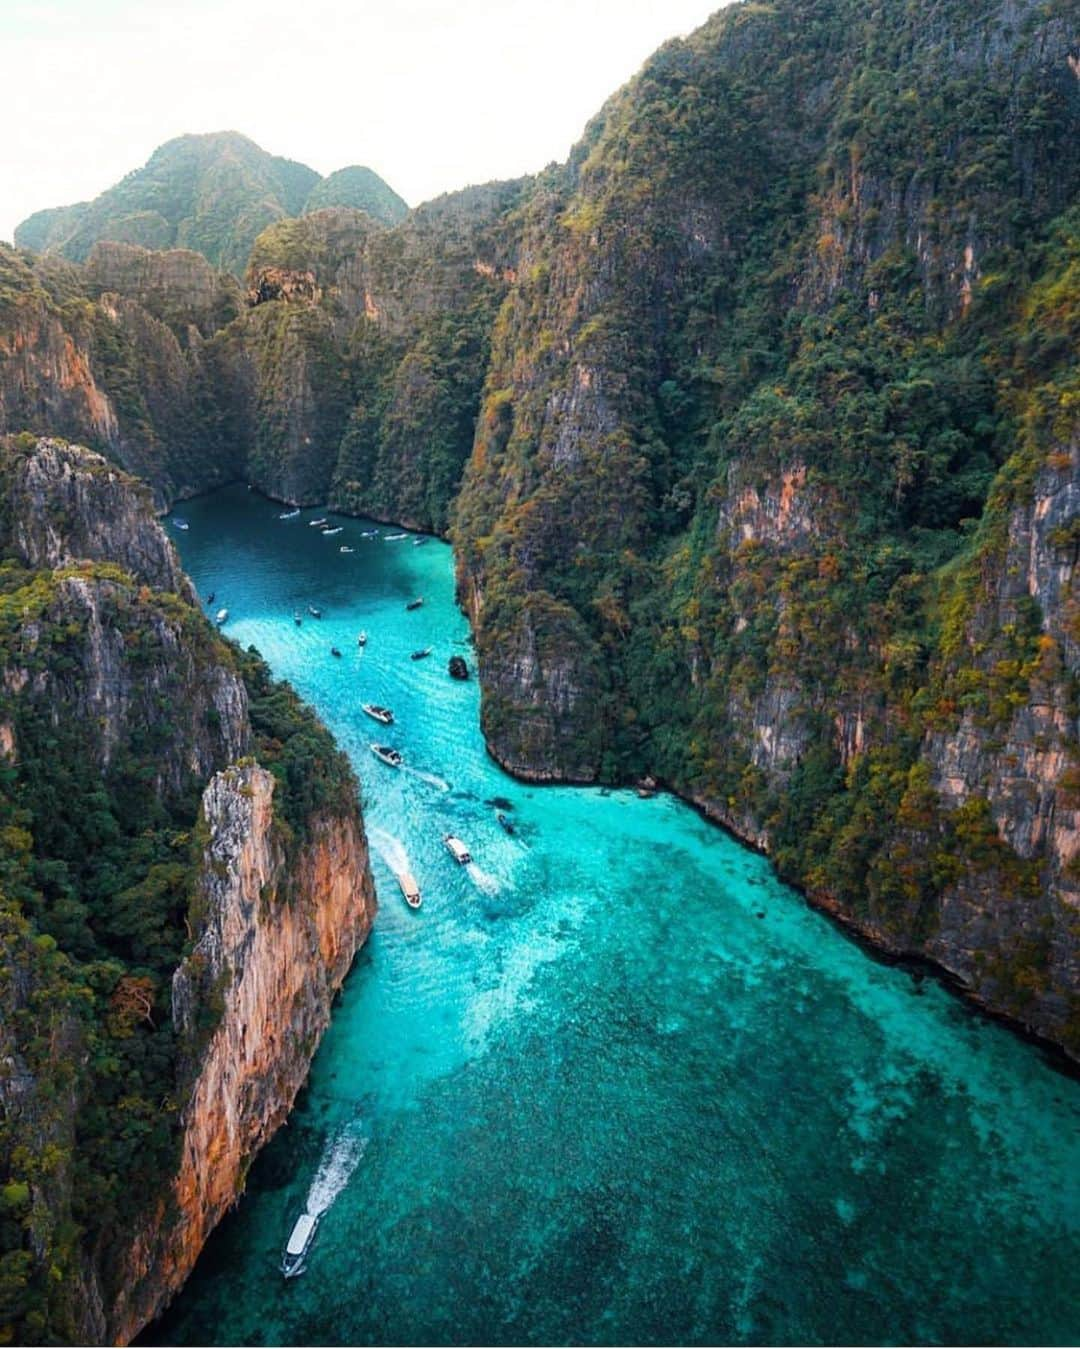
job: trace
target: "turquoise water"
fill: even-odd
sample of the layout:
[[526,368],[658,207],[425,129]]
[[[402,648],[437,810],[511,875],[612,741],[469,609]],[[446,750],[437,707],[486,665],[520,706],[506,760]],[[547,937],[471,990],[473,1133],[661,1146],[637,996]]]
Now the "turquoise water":
[[[226,633],[258,650],[315,705],[357,764],[381,905],[374,932],[348,980],[294,1116],[252,1168],[247,1195],[210,1241],[187,1287],[147,1340],[181,1344],[391,1344],[1069,1342],[1080,1338],[1080,1084],[1057,1073],[1037,1050],[975,1015],[933,982],[875,962],[771,876],[768,865],[670,798],[516,785],[487,760],[478,727],[478,686],[450,681],[445,662],[456,651],[473,663],[466,622],[454,605],[450,550],[360,537],[368,522],[348,521],[329,539],[255,494],[232,488],[184,506],[189,532],[173,534],[199,590],[230,610]],[[323,1212],[304,1275],[285,1282],[278,1269],[283,1242],[306,1202]],[[405,854],[425,893],[419,914],[405,908],[386,861]],[[470,844],[477,868],[459,869],[439,844],[448,829]],[[367,751],[372,739],[399,745],[408,770],[384,768]],[[358,711],[361,700],[389,704],[397,724],[385,731]],[[494,796],[513,802],[514,838],[498,827]],[[413,663],[408,652],[431,644],[433,657]]]

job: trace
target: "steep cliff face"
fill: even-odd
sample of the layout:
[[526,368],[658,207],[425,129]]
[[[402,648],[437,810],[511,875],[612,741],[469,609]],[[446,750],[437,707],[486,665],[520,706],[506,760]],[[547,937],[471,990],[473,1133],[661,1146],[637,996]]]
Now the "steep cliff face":
[[371,923],[374,901],[354,778],[324,729],[259,662],[226,645],[198,611],[170,544],[151,516],[148,492],[90,451],[25,437],[1,445],[7,507],[0,537],[4,558],[0,618],[0,749],[6,765],[0,792],[0,925],[5,951],[0,983],[0,1165],[6,1202],[0,1215],[0,1327],[15,1342],[126,1340],[160,1309],[187,1275],[207,1234],[241,1189],[248,1163],[288,1112],[329,1016],[330,1003]]
[[[211,1230],[240,1194],[250,1161],[286,1118],[309,1067],[312,1050],[328,1024],[331,1003],[372,923],[374,902],[363,837],[356,820],[331,816],[311,822],[310,839],[295,859],[288,860],[273,815],[274,776],[254,765],[231,768],[213,778],[203,797],[202,813],[208,837],[198,886],[207,917],[198,941],[172,978],[172,1009],[182,1058],[194,1067],[194,1083],[182,1114],[181,1164],[170,1195],[163,1196],[151,1223],[141,1230],[119,1276],[110,1271],[110,1282],[117,1291],[108,1319],[109,1339],[125,1343],[164,1306],[185,1280]],[[220,1018],[208,1041],[200,1023],[214,998],[221,1002]]]
[[1078,1049],[1073,786],[1077,756],[1072,600],[1074,394],[1079,103],[1075,25],[1061,6],[994,1],[937,6],[932,13],[832,2],[732,5],[686,41],[668,44],[595,120],[564,170],[541,179],[524,210],[516,278],[498,316],[472,458],[454,513],[461,597],[477,627],[485,735],[495,756],[526,778],[632,778],[651,770],[774,857],[783,874],[891,949],[932,955],[986,1001]]
[[[20,253],[0,245],[0,431],[60,435],[85,442],[151,483],[159,502],[235,478],[244,446],[235,444],[232,410],[237,376],[199,329],[235,311],[239,287],[209,283],[205,274],[190,266],[190,254],[151,254],[136,249],[99,251],[89,271],[55,259]],[[104,289],[107,280],[128,292]]]

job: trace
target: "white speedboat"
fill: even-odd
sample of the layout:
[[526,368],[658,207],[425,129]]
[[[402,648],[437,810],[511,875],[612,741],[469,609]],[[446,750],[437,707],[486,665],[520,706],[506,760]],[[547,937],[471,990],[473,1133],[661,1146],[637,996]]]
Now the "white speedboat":
[[336,535],[341,532],[343,527],[340,526],[336,527],[330,527],[322,529],[322,534],[327,537]]
[[346,545],[339,546],[339,553],[344,554],[352,554],[355,550],[351,547]]
[[300,509],[298,508],[291,511],[280,513],[278,518],[281,520],[287,520],[295,518],[300,515]]
[[372,754],[388,766],[399,768],[403,762],[403,757],[400,752],[392,747],[372,743],[370,747]]
[[186,531],[190,528],[189,524],[184,520],[178,518],[173,520],[174,527],[179,530]]
[[218,625],[223,624],[228,618],[229,612],[227,608],[222,608],[216,613],[215,620]]
[[305,1258],[312,1243],[319,1220],[318,1216],[305,1212],[297,1220],[290,1235],[283,1254],[281,1266],[282,1272],[286,1278],[294,1277],[303,1272]]
[[462,865],[466,865],[472,861],[471,855],[465,843],[455,836],[448,834],[443,837],[444,845],[457,862]]
[[309,527],[325,526],[328,522],[326,517],[322,517],[310,520],[309,523]]
[[362,709],[368,716],[385,725],[393,724],[394,718],[390,709],[378,705],[367,703],[361,705]]
[[413,876],[407,870],[396,874],[397,880],[407,904],[414,909],[418,909],[421,905],[421,894],[418,884]]
[[385,541],[397,541],[406,539],[409,535],[406,533],[399,533],[395,534],[389,534],[384,536]]

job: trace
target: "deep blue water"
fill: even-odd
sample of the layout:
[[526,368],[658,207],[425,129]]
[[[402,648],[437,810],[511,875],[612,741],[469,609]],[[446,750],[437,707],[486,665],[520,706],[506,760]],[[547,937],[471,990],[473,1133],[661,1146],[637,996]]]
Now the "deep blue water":
[[[349,520],[329,539],[254,493],[232,488],[183,507],[190,530],[173,534],[199,590],[230,610],[226,633],[255,647],[312,702],[355,760],[381,904],[374,931],[346,985],[294,1116],[252,1168],[247,1195],[210,1241],[187,1287],[148,1338],[177,1344],[944,1343],[1067,1343],[1080,1339],[1080,1084],[1056,1072],[1038,1050],[975,1014],[932,981],[874,961],[772,876],[768,864],[667,796],[641,801],[633,792],[521,787],[488,760],[478,728],[478,686],[450,681],[445,662],[456,651],[473,663],[466,622],[454,605],[451,554],[441,542],[385,541],[397,529]],[[282,1246],[305,1203],[324,1211],[304,1275],[285,1282],[278,1269]],[[425,893],[419,914],[405,908],[386,862],[406,856]],[[449,829],[470,844],[477,867],[459,869],[439,843]],[[367,751],[372,739],[399,745],[408,769],[386,769]],[[389,704],[397,724],[387,732],[359,712],[361,700]],[[493,796],[511,800],[515,838],[499,828]],[[408,652],[430,644],[433,657],[413,663]]]

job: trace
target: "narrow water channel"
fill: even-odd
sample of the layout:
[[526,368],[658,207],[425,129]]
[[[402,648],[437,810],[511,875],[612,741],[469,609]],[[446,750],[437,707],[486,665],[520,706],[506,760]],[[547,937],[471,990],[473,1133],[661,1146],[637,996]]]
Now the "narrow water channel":
[[[190,530],[173,534],[199,590],[229,609],[226,633],[261,654],[313,704],[352,757],[359,775],[381,906],[374,932],[348,981],[293,1118],[252,1168],[247,1195],[210,1241],[189,1284],[147,1340],[179,1344],[942,1343],[1067,1343],[1080,1339],[1080,1083],[1055,1072],[1038,1050],[978,1016],[938,986],[872,960],[770,874],[769,865],[668,797],[640,801],[633,792],[521,787],[488,760],[478,728],[478,685],[449,679],[447,658],[464,654],[475,675],[466,622],[454,605],[450,549],[368,522],[343,519],[332,537],[247,490],[228,489],[182,507]],[[286,1281],[279,1270],[282,1247],[305,1204],[323,1214],[302,1276]],[[406,857],[424,892],[421,911],[407,910],[389,868]],[[459,868],[440,843],[448,830],[467,842],[476,864]],[[371,757],[370,741],[396,744],[406,765],[395,771]],[[391,706],[396,725],[384,730],[359,711],[362,700]]]

